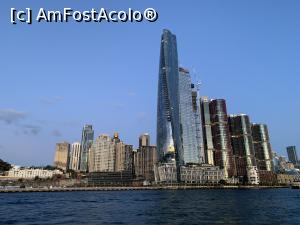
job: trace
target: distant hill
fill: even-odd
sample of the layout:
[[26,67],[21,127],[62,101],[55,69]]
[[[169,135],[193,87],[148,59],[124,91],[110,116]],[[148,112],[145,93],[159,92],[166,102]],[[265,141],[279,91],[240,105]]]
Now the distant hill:
[[6,162],[1,159],[0,160],[0,171],[7,171],[11,168],[11,164],[10,164]]

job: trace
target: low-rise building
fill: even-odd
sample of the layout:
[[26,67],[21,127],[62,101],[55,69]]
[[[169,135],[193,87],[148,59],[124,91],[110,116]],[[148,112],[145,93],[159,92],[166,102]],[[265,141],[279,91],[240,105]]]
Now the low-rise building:
[[279,173],[283,173],[287,168],[288,170],[287,162],[286,158],[282,156],[276,154],[278,153],[274,152],[273,153],[273,158],[274,168],[275,172]]
[[277,175],[277,180],[278,184],[283,185],[290,185],[294,182],[295,178],[295,175],[291,174],[284,173],[280,173],[278,174]]
[[255,166],[247,168],[247,171],[248,183],[252,185],[259,185],[260,183],[258,168]]
[[286,168],[287,170],[291,170],[295,169],[295,167],[294,163],[290,162],[287,162],[286,164]]
[[176,165],[173,163],[157,163],[156,165],[155,163],[154,170],[155,182],[158,183],[177,183],[177,172]]
[[181,182],[187,183],[206,184],[216,184],[220,183],[221,180],[224,180],[224,171],[219,168],[218,166],[214,166],[207,164],[204,164],[200,165],[191,165],[181,166],[180,169]]
[[180,173],[180,182],[188,184],[219,184],[221,180],[225,179],[224,175],[224,171],[217,166],[213,166],[208,164],[190,164],[180,167],[180,171],[177,171],[176,165],[172,163],[160,163],[155,165],[155,181],[158,183],[177,183],[177,177]]
[[33,179],[37,177],[40,178],[50,178],[54,176],[55,175],[61,175],[64,173],[59,170],[48,170],[42,169],[26,168],[14,167],[8,171],[7,174],[8,177],[16,178],[29,179]]
[[260,184],[263,185],[276,185],[277,183],[277,178],[276,173],[275,173],[272,171],[263,170],[259,170],[259,176]]
[[94,172],[87,174],[88,184],[92,186],[103,185],[128,185],[132,184],[133,180],[133,175],[131,171],[120,171],[116,172]]

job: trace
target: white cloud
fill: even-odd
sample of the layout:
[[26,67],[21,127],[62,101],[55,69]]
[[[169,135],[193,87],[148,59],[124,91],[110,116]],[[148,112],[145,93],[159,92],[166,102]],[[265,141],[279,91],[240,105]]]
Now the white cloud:
[[24,119],[28,116],[27,115],[25,112],[18,111],[14,109],[0,109],[0,121],[2,121],[8,124],[12,124]]

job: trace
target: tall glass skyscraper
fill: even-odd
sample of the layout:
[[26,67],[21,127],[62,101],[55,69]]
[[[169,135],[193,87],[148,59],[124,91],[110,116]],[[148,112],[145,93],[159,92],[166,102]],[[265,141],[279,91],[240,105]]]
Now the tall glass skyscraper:
[[80,171],[87,172],[88,170],[88,152],[93,142],[94,136],[94,132],[92,126],[93,125],[85,125],[83,128],[82,132],[81,147],[80,167]]
[[226,101],[222,99],[211,100],[209,107],[210,107],[211,121],[211,125],[213,138],[214,150],[215,148],[214,157],[214,161],[215,165],[221,167],[219,168],[224,169],[224,175],[225,179],[235,176],[235,166],[234,164],[230,136],[228,124],[228,118],[227,114]]
[[183,155],[181,137],[180,129],[179,94],[179,77],[178,58],[176,36],[171,33],[170,31],[165,29],[162,34],[161,43],[159,69],[158,91],[157,120],[157,145],[160,162],[168,162],[180,164],[183,164]]
[[211,165],[215,165],[214,160],[214,149],[212,131],[212,124],[210,114],[210,109],[209,107],[210,103],[211,99],[210,101],[207,97],[202,97],[201,100],[201,106],[202,122],[203,136],[204,146],[205,158],[205,162]]
[[199,108],[197,104],[197,93],[193,89],[193,85],[191,81],[191,77],[188,70],[179,67],[179,103],[180,119],[180,123],[182,143],[183,157],[182,161],[185,163],[198,163],[202,162],[202,158],[200,155],[200,138],[198,132],[197,134],[197,129],[200,129],[199,124],[200,126],[200,121],[198,122],[200,114],[199,112]]
[[289,161],[296,165],[299,163],[296,149],[296,146],[291,146],[287,147],[287,152]]
[[194,118],[195,116],[196,130],[197,147],[199,154],[199,163],[206,163],[205,159],[204,140],[202,126],[202,120],[201,107],[201,103],[199,91],[198,87],[193,84],[192,85],[192,96],[193,108]]
[[238,115],[229,115],[229,126],[230,130],[232,147],[235,161],[237,176],[245,181],[248,173],[248,170],[256,166],[255,155],[252,136],[251,125],[250,121],[249,116],[244,114]]
[[272,171],[273,169],[272,152],[270,142],[267,125],[263,124],[252,124],[252,134],[254,146],[256,161],[257,159],[257,165],[259,169],[259,170],[263,170]]

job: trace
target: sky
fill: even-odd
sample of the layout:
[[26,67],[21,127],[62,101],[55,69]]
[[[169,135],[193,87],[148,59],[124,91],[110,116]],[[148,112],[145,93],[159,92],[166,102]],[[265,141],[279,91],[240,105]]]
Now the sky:
[[[299,134],[300,120],[299,88],[300,78],[300,1],[255,0],[249,1],[216,1],[148,1],[112,0],[108,1],[74,0],[57,1],[1,0],[0,7],[0,158],[11,163],[19,165],[45,165],[53,163],[56,142],[64,141],[73,142],[81,140],[81,131],[84,124],[93,124],[95,131],[95,137],[103,133],[111,135],[115,132],[119,132],[120,138],[129,144],[138,145],[138,138],[141,133],[150,133],[152,145],[156,143],[156,112],[160,38],[165,27],[177,36],[178,52],[180,65],[191,70],[193,78],[201,81],[201,95],[213,98],[225,98],[229,114],[247,113],[254,123],[267,123],[273,150],[286,156],[285,147],[291,145],[300,146]],[[10,8],[25,9],[27,6],[35,12],[42,7],[49,10],[60,10],[67,6],[77,10],[85,10],[105,8],[109,10],[143,10],[149,7],[156,9],[159,16],[157,22],[125,23],[39,23],[14,25],[10,23]]]

